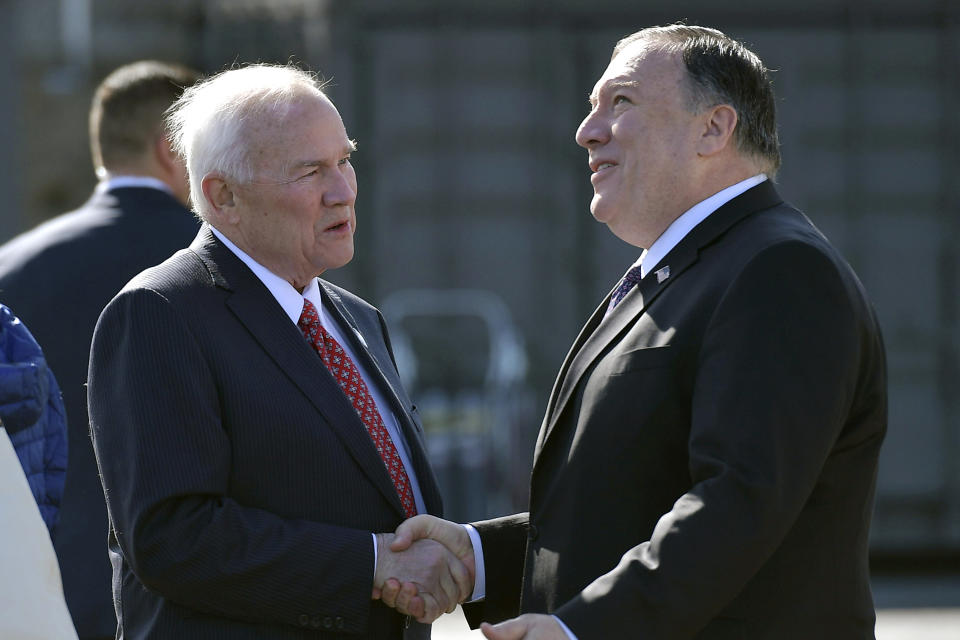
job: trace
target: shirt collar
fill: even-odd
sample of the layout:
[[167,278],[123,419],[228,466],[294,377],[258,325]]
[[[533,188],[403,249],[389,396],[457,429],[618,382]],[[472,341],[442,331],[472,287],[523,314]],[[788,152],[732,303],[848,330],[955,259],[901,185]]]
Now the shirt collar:
[[720,191],[695,205],[676,219],[656,240],[648,249],[644,250],[634,266],[641,266],[641,276],[645,277],[681,240],[701,222],[727,202],[751,188],[767,180],[767,176],[762,173],[739,182]]
[[311,278],[301,294],[288,282],[259,263],[238,247],[216,228],[211,225],[211,231],[227,248],[249,267],[254,274],[267,288],[294,324],[298,323],[304,304],[304,299],[310,300],[316,308],[321,324],[325,326],[324,317],[324,312],[317,278]]
[[99,182],[96,188],[97,192],[104,192],[119,188],[127,188],[131,187],[150,188],[164,191],[172,195],[173,192],[169,185],[159,179],[147,176],[131,175],[113,175],[107,174],[106,177]]

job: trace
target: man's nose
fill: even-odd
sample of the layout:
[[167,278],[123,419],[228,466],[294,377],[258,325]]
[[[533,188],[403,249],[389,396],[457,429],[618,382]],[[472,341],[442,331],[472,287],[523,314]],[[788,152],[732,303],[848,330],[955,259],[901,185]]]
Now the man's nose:
[[[323,204],[328,207],[340,205],[352,205],[356,198],[357,193],[356,186],[356,181],[351,179],[350,175],[347,175],[347,171],[336,171],[327,184],[323,196]],[[352,173],[352,169],[347,170]]]
[[607,142],[609,138],[609,128],[605,120],[599,115],[597,110],[592,110],[584,119],[581,123],[576,133],[575,137],[577,144],[585,148],[589,148]]

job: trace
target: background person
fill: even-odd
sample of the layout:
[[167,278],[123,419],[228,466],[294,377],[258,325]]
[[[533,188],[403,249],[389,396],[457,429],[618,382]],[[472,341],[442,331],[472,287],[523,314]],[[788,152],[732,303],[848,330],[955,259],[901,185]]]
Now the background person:
[[105,504],[89,436],[85,388],[90,344],[96,320],[105,305],[133,275],[188,245],[200,224],[186,207],[189,191],[185,168],[171,148],[162,114],[199,75],[196,71],[177,65],[154,61],[142,61],[119,67],[102,81],[95,92],[89,116],[92,159],[100,182],[90,199],[78,210],[61,215],[13,239],[0,248],[0,295],[31,328],[60,380],[69,423],[70,452],[59,527],[55,541],[68,606],[81,639],[114,638],[116,622],[110,587],[111,571],[105,545],[108,526]]
[[33,496],[51,538],[55,537],[63,493],[68,454],[67,429],[64,408],[59,387],[52,371],[47,365],[43,352],[27,327],[4,305],[0,304],[0,422],[5,428],[19,460]]

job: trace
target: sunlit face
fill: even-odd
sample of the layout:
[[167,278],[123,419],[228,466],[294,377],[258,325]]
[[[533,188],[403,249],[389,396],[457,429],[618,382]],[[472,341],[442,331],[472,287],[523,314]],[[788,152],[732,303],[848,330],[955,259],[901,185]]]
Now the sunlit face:
[[235,210],[231,216],[233,231],[230,238],[258,262],[300,289],[312,278],[327,270],[345,265],[352,259],[354,251],[353,235],[356,227],[354,204],[357,192],[356,176],[350,161],[351,152],[355,149],[333,104],[322,95],[299,98],[283,117],[262,116],[260,123],[250,128],[251,160],[255,177],[250,183],[242,183],[234,187]]
[[696,202],[690,200],[691,169],[697,154],[695,144],[701,131],[699,119],[687,108],[684,87],[686,72],[679,57],[650,49],[644,41],[630,44],[613,59],[596,85],[590,97],[591,110],[576,132],[576,142],[588,150],[594,194],[590,207],[595,219],[604,223],[620,238],[639,247],[648,247],[675,219]]

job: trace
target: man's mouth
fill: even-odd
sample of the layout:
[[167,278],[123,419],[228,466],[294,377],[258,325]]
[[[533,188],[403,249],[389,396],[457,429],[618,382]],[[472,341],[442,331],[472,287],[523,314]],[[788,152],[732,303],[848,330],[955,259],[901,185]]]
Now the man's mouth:
[[590,168],[594,173],[598,173],[616,166],[616,162],[596,159],[593,159],[588,163]]
[[349,221],[345,221],[332,225],[324,230],[330,232],[338,232],[345,231],[349,229]]

